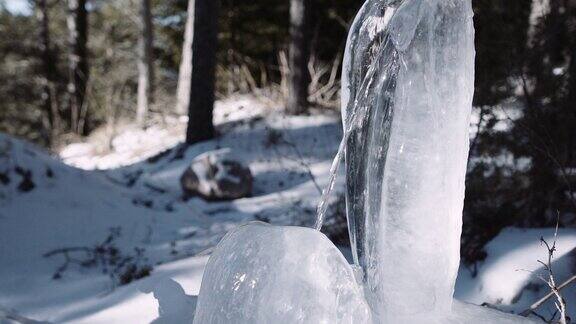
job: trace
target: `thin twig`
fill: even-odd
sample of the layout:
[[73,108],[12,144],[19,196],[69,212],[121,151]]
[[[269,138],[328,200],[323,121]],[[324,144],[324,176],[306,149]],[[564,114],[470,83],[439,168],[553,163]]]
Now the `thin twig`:
[[540,240],[542,244],[546,246],[548,254],[547,262],[544,262],[538,259],[538,263],[542,264],[548,275],[548,279],[546,279],[540,275],[536,276],[550,287],[551,292],[528,308],[520,314],[526,316],[534,314],[536,309],[553,296],[557,298],[555,305],[560,315],[559,324],[567,324],[567,317],[566,302],[561,293],[561,289],[569,285],[572,281],[576,280],[576,275],[561,285],[557,286],[552,264],[556,249],[559,227],[559,214],[553,238],[553,242],[551,246],[542,236]]

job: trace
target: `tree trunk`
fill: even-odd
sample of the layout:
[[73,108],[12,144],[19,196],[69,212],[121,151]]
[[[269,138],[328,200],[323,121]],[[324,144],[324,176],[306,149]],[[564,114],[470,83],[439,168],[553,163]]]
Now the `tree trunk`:
[[36,3],[36,15],[39,22],[40,53],[41,55],[43,79],[42,100],[42,105],[48,118],[48,126],[50,133],[48,141],[51,143],[59,128],[59,116],[57,106],[55,105],[54,90],[54,77],[56,73],[55,66],[54,56],[52,52],[49,25],[49,18],[47,0],[38,0]]
[[568,106],[572,107],[573,111],[576,111],[575,106],[576,108],[576,1],[571,1],[573,2],[569,2],[568,8],[569,12],[569,26],[571,26],[569,32],[571,44],[569,48],[571,52],[570,55],[569,78],[569,85]]
[[88,13],[86,7],[86,0],[68,0],[68,12],[67,23],[69,35],[69,76],[68,91],[70,98],[71,130],[79,134],[85,133],[86,122],[82,118],[86,116],[86,92],[89,75],[88,67],[87,48],[88,24]]
[[289,64],[290,69],[288,77],[288,94],[286,110],[288,114],[301,114],[307,112],[308,106],[308,89],[310,82],[310,75],[308,69],[308,63],[310,58],[311,44],[311,37],[310,18],[311,10],[310,6],[312,0],[290,0],[290,33]]
[[141,31],[139,43],[139,53],[138,69],[139,73],[138,86],[137,111],[136,119],[139,126],[143,127],[145,124],[150,104],[153,103],[154,97],[154,93],[153,40],[154,39],[151,9],[151,0],[141,0],[140,16],[141,22]]
[[177,97],[176,112],[180,114],[186,114],[188,110],[189,105],[192,68],[192,47],[194,32],[194,22],[195,0],[189,0],[187,14],[187,19],[185,29],[183,49],[179,72],[179,78],[177,88]]
[[[180,77],[179,93],[184,96],[178,100],[187,101],[188,117],[189,115],[186,142],[190,144],[213,138],[215,134],[213,123],[213,109],[215,97],[215,78],[218,24],[218,18],[219,0],[190,0],[188,11],[188,20],[181,69],[184,73]],[[187,98],[185,98],[184,92],[187,92]]]

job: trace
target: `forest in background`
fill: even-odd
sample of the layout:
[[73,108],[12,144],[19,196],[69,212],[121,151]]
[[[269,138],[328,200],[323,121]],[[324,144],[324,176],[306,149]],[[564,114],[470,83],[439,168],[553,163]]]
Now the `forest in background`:
[[[464,259],[473,262],[483,259],[483,245],[506,226],[540,227],[555,225],[559,214],[561,226],[576,226],[576,0],[474,0],[477,57],[475,107],[479,117],[478,128],[471,145],[471,160],[468,171],[463,248]],[[23,138],[53,149],[86,136],[103,127],[111,127],[122,120],[138,123],[144,127],[155,119],[166,115],[186,113],[177,100],[183,60],[188,0],[90,0],[30,0],[28,13],[16,14],[6,9],[6,0],[0,4],[0,131]],[[224,98],[236,93],[254,93],[266,100],[283,103],[288,113],[308,114],[308,107],[339,109],[338,97],[340,64],[348,27],[362,2],[349,0],[263,0],[247,1],[221,0],[219,8],[211,8],[212,0],[196,0],[195,14],[210,23],[211,29],[194,31],[209,45],[211,32],[218,38],[214,52],[202,56],[215,59],[214,84],[210,85],[210,77],[200,78],[193,84],[207,87],[203,94]],[[192,107],[190,103],[183,107],[197,124],[188,127],[190,143],[216,135],[205,119],[211,116],[211,104]],[[147,3],[150,10],[152,45],[147,52],[143,36],[147,27],[142,18]],[[143,73],[147,74],[146,106],[144,115],[138,98]],[[505,109],[511,101],[519,103],[513,111]],[[148,57],[151,68],[141,67]],[[511,127],[500,127],[503,120]]]

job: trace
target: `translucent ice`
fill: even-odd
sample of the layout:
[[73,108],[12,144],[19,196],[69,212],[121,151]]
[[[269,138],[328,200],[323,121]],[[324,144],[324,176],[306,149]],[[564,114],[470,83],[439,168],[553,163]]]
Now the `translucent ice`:
[[217,247],[209,260],[203,279],[194,322],[202,324],[233,323],[237,324],[294,323],[369,323],[369,309],[362,296],[362,290],[356,282],[352,269],[338,249],[321,233],[311,229],[294,227],[275,227],[261,223],[254,223],[236,229],[228,234]]
[[468,130],[474,84],[474,33],[470,0],[402,0],[398,1],[368,0],[360,12],[351,29],[346,51],[343,75],[343,110],[346,135],[347,207],[356,262],[364,269],[366,298],[379,321],[397,322],[402,318],[423,314],[447,314],[451,308],[453,289],[458,267],[465,174],[468,151]]
[[368,224],[368,215],[376,215],[380,209],[385,153],[388,145],[392,116],[391,109],[399,66],[398,53],[393,45],[387,32],[387,27],[395,8],[385,7],[384,1],[368,0],[359,12],[350,30],[344,59],[342,81],[342,106],[345,134],[345,144],[347,195],[347,210],[352,248],[355,261],[365,272],[369,263],[367,248],[374,239],[367,236]]
[[[261,223],[254,223],[236,229],[229,233],[215,249],[205,270],[194,320],[194,324],[230,324],[311,323],[389,324],[408,323],[446,324],[498,324],[535,323],[529,320],[485,308],[456,302],[452,314],[417,314],[401,320],[373,320],[368,306],[362,295],[361,285],[356,282],[353,271],[337,248],[322,234],[311,229],[294,227],[275,227]],[[181,307],[183,293],[164,283],[161,291],[155,290],[155,294],[160,293],[171,295],[166,310],[175,315],[188,316],[187,307]]]

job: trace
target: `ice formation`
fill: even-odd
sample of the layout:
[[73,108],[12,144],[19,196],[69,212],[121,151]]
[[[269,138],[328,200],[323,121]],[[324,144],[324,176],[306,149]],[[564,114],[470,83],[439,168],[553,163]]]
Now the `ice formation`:
[[[340,252],[322,233],[311,229],[296,227],[277,227],[261,223],[252,223],[231,231],[220,243],[214,251],[205,270],[194,320],[194,324],[266,324],[271,323],[388,324],[412,323],[451,324],[501,324],[536,323],[532,321],[486,308],[455,302],[452,314],[434,317],[429,314],[411,317],[405,320],[388,320],[374,319],[363,295],[362,286],[352,269]],[[181,296],[169,286],[162,289],[174,296]],[[172,299],[166,299],[170,304]]]
[[464,194],[464,184],[469,144],[468,131],[474,85],[474,35],[471,0],[367,0],[351,27],[344,61],[342,98],[343,104],[344,138],[333,164],[328,185],[318,209],[317,230],[322,227],[327,198],[333,188],[338,167],[343,156],[346,160],[347,207],[354,258],[360,269],[356,275],[336,247],[320,233],[309,229],[252,224],[233,231],[219,244],[209,262],[202,282],[195,323],[442,323],[519,323],[531,321],[486,309],[452,302],[459,261],[459,245]]
[[204,324],[233,323],[237,324],[280,323],[369,323],[369,309],[357,284],[351,267],[338,249],[322,234],[312,229],[297,227],[276,227],[261,223],[254,223],[237,228],[229,233],[220,243],[210,258],[204,274],[194,323]]
[[346,138],[346,153],[348,213],[356,262],[363,268],[366,297],[377,318],[394,322],[406,316],[413,317],[418,314],[446,314],[451,309],[453,290],[458,268],[465,172],[468,154],[468,131],[474,85],[474,33],[470,0],[414,0],[394,1],[368,0],[361,10],[351,29],[345,56],[343,83],[344,128],[351,133]]

